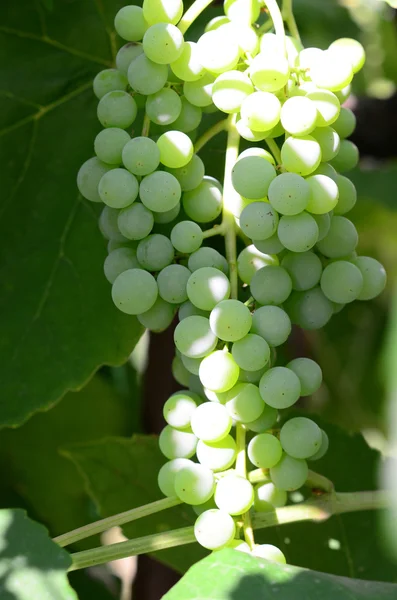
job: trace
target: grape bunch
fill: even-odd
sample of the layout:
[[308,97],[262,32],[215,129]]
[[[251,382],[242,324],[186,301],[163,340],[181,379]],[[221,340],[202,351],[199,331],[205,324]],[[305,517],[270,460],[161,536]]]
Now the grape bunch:
[[[258,545],[240,539],[240,521],[249,522],[250,512],[268,511],[286,505],[289,493],[303,486],[308,476],[308,461],[317,461],[328,449],[328,435],[307,417],[286,418],[286,412],[302,397],[315,393],[323,381],[320,365],[304,356],[280,366],[276,349],[287,341],[293,324],[308,330],[321,328],[348,303],[375,298],[384,288],[387,275],[378,260],[356,254],[358,236],[354,224],[345,215],[356,205],[355,185],[343,174],[358,164],[358,148],[348,139],[355,127],[354,113],[343,105],[350,93],[352,77],[364,66],[364,50],[356,40],[342,38],[325,50],[303,47],[299,39],[285,33],[276,3],[257,0],[224,0],[224,15],[211,20],[196,43],[183,39],[190,22],[181,0],[144,0],[143,7],[126,6],[115,15],[115,30],[127,43],[118,50],[115,69],[105,69],[95,77],[93,88],[98,100],[97,116],[103,128],[94,140],[95,156],[82,165],[76,182],[86,200],[105,203],[98,227],[108,241],[108,254],[103,267],[116,306],[154,332],[164,331],[179,315],[174,334],[176,353],[172,366],[174,377],[184,389],[172,395],[163,406],[166,425],[159,438],[160,449],[168,460],[157,475],[162,493],[192,505],[198,516],[194,530],[199,544],[213,551],[226,546],[285,563],[282,552],[270,544]],[[223,129],[229,131],[224,185],[207,173],[198,153],[208,137]],[[226,117],[193,144],[209,112],[226,113]],[[211,237],[219,234],[226,236],[226,258],[210,245]],[[276,31],[262,33],[270,22],[263,5],[268,7]],[[239,138],[255,144],[238,154]],[[236,233],[247,244],[236,256]],[[131,131],[139,121],[143,129],[140,136]]]

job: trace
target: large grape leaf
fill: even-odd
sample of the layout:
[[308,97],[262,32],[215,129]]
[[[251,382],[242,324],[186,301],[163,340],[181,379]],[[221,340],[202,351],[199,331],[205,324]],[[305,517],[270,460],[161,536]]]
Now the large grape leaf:
[[[91,89],[92,79],[98,71],[112,64],[115,42],[111,29],[110,14],[103,13],[99,1],[57,0],[50,12],[37,2],[22,0],[16,3],[7,1],[0,3],[0,54],[6,58],[1,64],[0,105],[0,160],[1,164],[0,237],[0,360],[3,370],[0,392],[0,426],[20,424],[35,412],[49,407],[69,390],[80,389],[100,364],[121,364],[126,360],[142,331],[135,318],[123,315],[112,304],[109,285],[101,272],[106,246],[97,228],[98,206],[83,200],[78,194],[75,181],[78,167],[93,154],[93,140],[100,127],[96,117],[96,101]],[[114,14],[120,4],[116,0],[106,3],[107,10]]]
[[23,510],[18,509],[10,510],[6,509],[0,511],[0,597],[5,600],[77,600],[77,596],[69,584],[66,573],[71,564],[71,558],[67,552],[51,541],[45,528],[40,524],[29,519]]
[[397,586],[392,584],[370,582],[327,575],[322,573],[270,562],[233,550],[224,550],[212,554],[191,568],[185,576],[164,596],[164,600],[245,600],[257,599],[276,600],[394,600],[397,596]]
[[[157,484],[157,473],[166,460],[160,452],[156,436],[135,435],[132,439],[120,438],[110,438],[97,442],[71,446],[63,453],[73,460],[85,479],[88,491],[94,500],[102,517],[106,517],[163,498]],[[182,505],[152,515],[123,526],[123,530],[127,537],[134,538],[194,524],[195,516],[190,506]],[[165,550],[156,553],[153,555],[177,570],[183,572],[207,553],[203,549],[194,544],[188,546]]]

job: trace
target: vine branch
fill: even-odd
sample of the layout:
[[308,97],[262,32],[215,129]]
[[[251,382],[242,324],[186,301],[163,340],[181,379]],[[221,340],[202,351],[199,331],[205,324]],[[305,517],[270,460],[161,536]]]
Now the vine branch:
[[226,130],[228,125],[228,119],[222,119],[216,123],[202,134],[195,143],[194,148],[195,153],[198,153],[204,146],[208,142],[219,133]]
[[293,0],[283,0],[282,9],[282,15],[284,20],[287,24],[288,28],[290,34],[300,42],[301,42],[301,38],[299,32],[295,19],[293,12]]
[[203,11],[211,4],[213,0],[196,0],[189,8],[182,17],[178,25],[178,29],[184,34],[190,26]]

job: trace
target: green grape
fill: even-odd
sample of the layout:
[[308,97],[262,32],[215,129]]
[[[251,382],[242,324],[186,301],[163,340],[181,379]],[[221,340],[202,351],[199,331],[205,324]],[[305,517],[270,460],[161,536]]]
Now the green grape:
[[239,372],[239,368],[235,362],[231,354],[221,351],[215,351],[204,358],[200,364],[199,373],[200,380],[203,386],[214,392],[224,392],[232,388],[238,380]]
[[270,254],[274,255],[279,253],[285,249],[278,237],[277,232],[275,234],[266,240],[258,240],[254,242],[254,246],[263,254]]
[[240,368],[239,379],[240,382],[249,383],[253,383],[258,384],[262,376],[267,369],[270,368],[270,363],[264,367],[258,370],[253,371],[245,370],[244,370]]
[[250,128],[256,131],[267,131],[276,126],[280,119],[281,104],[278,98],[272,93],[259,91],[252,93],[246,97],[241,106],[241,116]]
[[285,367],[274,367],[265,372],[260,381],[259,388],[260,394],[265,403],[273,408],[282,409],[290,407],[299,399],[301,391],[301,386],[298,376],[292,370]]
[[309,290],[302,292],[293,292],[287,302],[286,309],[293,323],[298,325],[304,329],[312,330],[322,328],[330,319],[333,313],[333,307],[331,302],[324,294],[319,286],[317,286]]
[[203,239],[203,234],[199,225],[192,221],[181,221],[175,225],[171,231],[171,236],[170,234],[171,241],[175,249],[180,252],[185,254],[189,254],[196,251],[201,246]]
[[[231,467],[235,460],[237,452],[236,447],[236,443],[230,434],[216,442],[206,442],[199,440],[196,450],[197,458],[201,464],[215,472],[223,471]],[[214,405],[218,407],[222,405]]]
[[312,64],[322,55],[323,50],[316,48],[308,47],[300,51],[296,61],[296,66],[303,70],[307,70],[311,68]]
[[291,322],[287,313],[281,308],[277,306],[262,306],[255,311],[252,318],[252,325],[251,332],[261,336],[266,340],[269,345],[274,346],[282,345],[288,338],[291,332]]
[[226,113],[235,113],[239,111],[246,99],[252,95],[254,88],[247,74],[236,70],[232,70],[225,73],[220,74],[214,82],[212,90],[212,101],[218,109]]
[[296,459],[285,454],[277,465],[270,470],[270,475],[273,483],[278,489],[286,491],[293,491],[298,489],[304,485],[308,475],[308,469],[306,461],[302,459]]
[[248,127],[248,125],[245,120],[241,119],[236,122],[236,127],[239,134],[242,138],[250,142],[256,142],[261,141],[268,137],[269,131],[262,132],[258,132]]
[[309,457],[309,461],[317,460],[321,459],[326,453],[328,450],[329,444],[329,440],[327,435],[325,431],[321,429],[322,438],[321,443],[320,449],[313,455]]
[[213,495],[215,487],[215,481],[214,476],[211,470],[204,466],[199,464],[191,463],[181,469],[176,473],[174,483],[176,494],[183,502],[192,505],[199,505],[209,500]]
[[350,97],[352,91],[352,87],[351,84],[346,85],[342,90],[335,92],[335,95],[338,99],[341,105],[342,104]]
[[226,408],[233,419],[241,423],[250,423],[260,417],[263,412],[264,407],[264,403],[261,397],[257,386],[251,383],[238,383],[225,394],[224,400]]
[[181,52],[178,58],[171,62],[171,68],[175,75],[184,81],[197,81],[204,73],[204,69],[199,60],[199,53],[195,42],[188,41],[183,43]]
[[343,139],[349,137],[355,129],[356,125],[356,118],[353,112],[348,108],[342,106],[340,113],[337,119],[333,124],[333,128],[342,140]]
[[207,23],[204,29],[205,32],[218,29],[220,27],[231,22],[229,18],[225,15],[221,15],[213,18]]
[[318,227],[316,221],[310,214],[304,211],[302,213],[292,216],[285,215],[281,217],[279,224],[277,233],[280,240],[284,247],[293,252],[305,252],[313,247],[316,243],[318,239]]
[[211,310],[220,302],[228,298],[230,294],[230,283],[226,275],[216,268],[210,267],[203,267],[193,272],[188,281],[187,286],[187,292],[189,299],[194,305],[203,310]]
[[130,269],[135,269],[140,268],[136,255],[136,251],[134,249],[126,247],[122,247],[114,250],[106,257],[104,264],[104,273],[107,280],[113,284],[116,279],[121,273]]
[[[160,434],[159,439],[159,446],[163,455],[170,460],[177,458],[189,458],[193,456],[195,452],[197,444],[197,439],[195,435],[188,431],[181,431],[174,428],[167,424]],[[176,485],[176,475],[174,482]],[[175,489],[178,496],[176,488]]]
[[354,39],[348,38],[341,38],[336,40],[329,46],[329,50],[343,61],[350,61],[354,73],[357,73],[363,67],[365,60],[365,51],[361,43]]
[[328,176],[336,182],[338,175],[335,169],[328,163],[321,162],[319,166],[312,174],[313,175],[317,175],[319,174]]
[[166,212],[175,208],[178,204],[181,197],[181,188],[177,179],[169,173],[162,171],[156,171],[143,178],[140,184],[139,192],[142,203],[149,209],[156,212]]
[[132,173],[139,176],[144,176],[149,174],[156,170],[160,162],[160,152],[155,142],[149,138],[144,136],[132,138],[123,148],[122,155],[122,160],[125,167]]
[[199,367],[201,362],[201,358],[194,358],[188,357],[182,354],[181,355],[181,360],[186,369],[192,374],[198,376],[199,372]]
[[109,240],[107,246],[107,250],[108,254],[114,250],[123,247],[132,247],[131,244],[132,244],[129,240],[125,239],[123,241]]
[[337,174],[336,179],[336,183],[338,187],[339,193],[338,201],[336,205],[333,210],[334,215],[343,215],[353,209],[356,203],[357,199],[357,192],[355,187],[353,183],[348,178],[341,175]]
[[363,286],[358,297],[359,300],[369,300],[374,298],[380,294],[384,289],[386,285],[386,272],[382,264],[373,258],[364,256],[359,256],[352,261],[356,267],[358,267],[363,277]]
[[227,16],[232,22],[236,22],[239,26],[241,23],[246,24],[254,23],[259,17],[261,5],[259,0],[251,0],[248,2],[245,0],[224,0],[224,11]]
[[291,292],[292,288],[292,284],[291,279],[286,270],[279,266],[269,265],[257,271],[252,278],[250,286],[251,295],[261,304],[266,305],[276,305],[281,304],[287,299]]
[[338,201],[339,193],[338,187],[334,180],[325,175],[317,174],[319,175],[312,175],[306,179],[310,189],[309,201],[306,208],[308,212],[316,214],[322,214],[330,212],[336,205]]
[[152,212],[140,203],[134,203],[133,205],[121,210],[118,216],[118,227],[122,234],[129,240],[141,240],[149,235],[153,227],[154,221]]
[[239,154],[238,159],[239,160],[248,156],[260,156],[264,158],[274,166],[276,165],[275,160],[271,153],[264,149],[259,147],[250,147],[245,150]]
[[98,192],[98,185],[103,175],[115,167],[115,166],[106,164],[101,161],[96,157],[94,157],[89,159],[81,166],[77,175],[77,184],[79,191],[83,197],[93,202],[102,202]]
[[167,169],[180,183],[182,191],[191,191],[198,187],[202,181],[205,173],[204,163],[197,154],[194,154],[191,160],[183,167],[176,169]]
[[236,39],[231,36],[221,28],[204,33],[200,38],[197,43],[198,54],[200,63],[209,71],[213,73],[222,73],[225,71],[229,71],[235,67],[238,62],[240,55],[240,50]]
[[253,556],[259,557],[264,559],[268,561],[282,564],[286,564],[286,559],[284,555],[280,549],[273,545],[269,544],[263,544],[259,545],[256,545],[252,551]]
[[266,132],[266,138],[274,139],[284,135],[285,134],[284,130],[280,121],[274,128]]
[[218,340],[211,330],[209,320],[203,316],[196,315],[192,315],[184,318],[177,326],[174,333],[174,341],[177,348],[182,354],[192,358],[200,358],[204,357],[213,351],[216,346]]
[[260,483],[254,487],[254,508],[256,512],[269,512],[274,510],[274,508],[280,508],[286,505],[288,497],[286,491],[277,489],[272,482],[267,482],[263,483]]
[[146,101],[146,111],[147,115],[151,121],[159,125],[169,125],[177,119],[181,111],[181,101],[179,95],[173,90],[168,88],[164,88],[156,93],[149,96]]
[[249,68],[250,77],[253,83],[258,90],[268,92],[276,92],[285,86],[289,78],[289,67],[287,59],[281,53],[273,53],[269,55],[262,52],[260,52],[252,61]]
[[317,243],[317,247],[324,256],[331,258],[342,258],[351,254],[356,248],[358,241],[358,236],[357,231],[353,223],[343,216],[335,216],[331,218],[330,229],[326,236],[322,240]]
[[262,412],[258,418],[252,421],[246,422],[245,425],[246,428],[257,433],[262,433],[266,431],[272,427],[277,421],[278,415],[278,411],[274,408],[267,405],[263,403],[264,408]]
[[282,125],[287,133],[297,136],[302,136],[310,133],[316,128],[317,114],[317,109],[315,103],[310,100],[309,98],[301,96],[295,96],[286,100],[282,107],[280,117]]
[[333,302],[344,304],[352,302],[358,298],[363,287],[363,277],[359,268],[348,261],[340,260],[332,263],[325,267],[321,279],[321,288],[326,297]]
[[182,16],[183,12],[183,4],[182,0],[144,0],[143,5],[143,15],[149,25],[152,25],[158,23],[169,23],[176,25]]
[[115,17],[114,24],[117,33],[124,39],[128,41],[141,41],[148,27],[148,24],[144,17],[142,8],[134,5],[130,5],[122,8],[118,11]]
[[113,284],[112,289],[112,298],[115,305],[123,312],[133,315],[137,315],[147,311],[154,305],[158,295],[158,289],[156,281],[151,274],[139,268],[133,268],[125,271],[118,275]]
[[181,111],[179,116],[173,123],[173,128],[186,133],[193,132],[199,125],[201,121],[202,116],[202,112],[201,108],[190,103],[185,97],[186,96],[181,96]]
[[350,170],[357,166],[359,159],[359,151],[357,147],[354,143],[349,140],[342,140],[340,144],[340,148],[338,154],[332,159],[331,164],[338,172],[345,172]]
[[127,142],[130,141],[130,135],[125,131],[118,128],[108,128],[103,130],[95,137],[94,148],[96,154],[100,160],[108,164],[119,165],[122,163],[122,151]]
[[240,216],[240,228],[251,240],[262,240],[267,239],[273,235],[276,232],[279,220],[278,214],[274,208],[269,203],[261,201],[262,202],[253,202],[244,208]]
[[189,257],[188,264],[189,269],[193,272],[201,268],[206,267],[210,267],[215,268],[220,270],[224,273],[227,273],[228,267],[226,259],[216,250],[212,248],[208,247],[201,247]]
[[269,201],[273,208],[283,215],[296,215],[305,210],[309,200],[310,194],[310,189],[306,180],[295,173],[282,173],[271,182],[268,192]]
[[159,271],[170,264],[174,258],[174,250],[170,241],[166,236],[159,234],[152,234],[140,241],[137,247],[137,257],[141,266],[149,271]]
[[219,509],[226,512],[231,515],[239,515],[245,513],[251,508],[254,500],[254,492],[252,484],[246,478],[232,474],[223,477],[218,480],[215,491],[215,501]]
[[189,269],[182,265],[176,264],[171,264],[162,269],[159,274],[157,280],[159,291],[159,295],[166,301],[172,304],[180,304],[187,300],[186,285],[191,273],[190,273]]
[[93,84],[93,90],[95,95],[99,100],[108,93],[114,91],[125,91],[127,87],[128,83],[127,79],[124,74],[116,69],[105,69],[97,74],[94,79]]
[[188,459],[182,458],[177,458],[172,460],[165,463],[160,469],[158,475],[158,485],[161,491],[165,496],[170,497],[176,496],[175,487],[175,476],[182,468],[190,466],[193,462]]
[[157,145],[160,151],[160,162],[167,167],[174,168],[179,168],[188,164],[192,158],[194,151],[192,142],[188,136],[184,133],[179,131],[174,130],[172,131],[168,131],[160,136],[157,141]]
[[134,175],[122,168],[115,168],[103,175],[98,186],[98,192],[100,197],[104,203],[113,208],[123,208],[132,204],[137,197],[139,188],[138,182]]
[[306,97],[310,99],[316,105],[317,111],[317,127],[323,127],[328,126],[334,123],[340,114],[340,103],[335,94],[327,90],[323,89],[321,90],[313,90],[307,93]]
[[194,306],[189,300],[185,301],[180,307],[178,311],[178,315],[179,321],[181,321],[186,318],[190,316],[200,316],[209,317],[209,311],[203,311]]
[[247,452],[249,459],[255,467],[267,469],[273,467],[280,461],[282,454],[282,447],[278,439],[273,435],[269,433],[260,433],[252,438],[248,445]]
[[116,58],[116,65],[118,70],[123,74],[127,76],[129,66],[134,59],[138,56],[143,53],[143,49],[141,44],[133,43],[128,43],[121,47],[117,53]]
[[156,23],[149,28],[144,35],[143,40],[143,48],[146,55],[151,61],[158,64],[167,65],[178,59],[182,52],[184,40],[182,34],[179,29],[172,24],[166,23]]
[[117,127],[123,129],[127,128],[133,124],[137,114],[137,106],[135,101],[130,94],[124,91],[112,91],[104,95],[99,101],[97,109],[97,115],[99,120],[103,127]]
[[247,335],[251,327],[252,321],[250,310],[240,301],[233,299],[221,300],[211,311],[209,319],[211,328],[215,335],[222,340],[230,342],[234,342],[243,338]]
[[217,442],[224,438],[229,434],[232,424],[232,420],[226,408],[221,404],[210,402],[205,402],[196,408],[191,417],[191,427],[193,432],[197,438],[205,442]]
[[276,53],[284,52],[283,43],[274,33],[268,32],[261,36],[260,41],[260,52],[270,55]]
[[168,75],[168,69],[166,65],[156,63],[152,61],[143,53],[135,58],[129,65],[127,74],[129,83],[132,89],[140,94],[147,95],[153,94],[162,89],[167,81]]
[[212,90],[215,77],[211,73],[206,73],[198,80],[191,82],[186,81],[183,86],[183,92],[187,100],[193,105],[201,108],[206,107],[212,104]]
[[271,181],[276,177],[276,172],[272,164],[260,156],[247,156],[237,161],[232,170],[232,180],[233,186],[238,193],[247,198],[254,199],[266,198]]
[[342,89],[352,81],[353,75],[353,71],[351,65],[347,59],[335,52],[328,51],[330,50],[323,52],[311,66],[310,73],[311,80],[320,88],[332,91],[338,91]]
[[297,417],[289,420],[282,427],[280,433],[280,440],[283,450],[290,456],[297,459],[304,459],[309,457],[316,453],[320,448],[322,439],[321,430],[315,422],[305,417]]
[[200,545],[209,550],[215,550],[221,548],[231,542],[235,535],[235,524],[233,518],[226,512],[216,509],[204,511],[197,519],[194,526],[194,532],[196,539]]
[[138,316],[138,321],[146,328],[155,332],[161,332],[168,328],[173,320],[175,312],[174,306],[168,302],[165,301],[159,296],[153,306],[147,311],[139,315]]
[[311,135],[319,144],[321,149],[322,159],[323,162],[329,161],[333,159],[338,153],[340,148],[340,139],[338,133],[332,128],[327,126],[325,127],[317,127],[313,132],[312,130]]
[[311,215],[315,220],[317,224],[319,232],[318,233],[318,242],[322,240],[328,233],[330,228],[331,222],[331,211],[330,213],[326,213],[319,215],[313,214]]
[[265,339],[256,334],[249,334],[244,337],[233,344],[232,351],[233,358],[240,368],[249,371],[258,371],[266,366],[270,359],[270,349]]
[[256,30],[248,24],[238,24],[234,22],[230,22],[223,25],[222,29],[223,33],[227,32],[227,34],[236,39],[240,50],[240,54],[249,54],[254,57],[259,51],[259,39]]
[[197,407],[197,404],[191,396],[183,391],[175,393],[168,398],[163,407],[163,415],[166,423],[176,429],[185,429],[190,426],[192,416]]
[[168,211],[162,212],[153,212],[154,222],[158,224],[167,224],[175,220],[179,214],[181,209],[181,204],[179,201],[174,207]]
[[319,143],[312,136],[306,135],[308,136],[297,137],[291,136],[284,141],[281,150],[281,157],[283,166],[289,171],[302,176],[306,176],[312,173],[319,165],[321,161],[321,149]]
[[259,269],[269,265],[278,265],[278,260],[276,257],[263,253],[256,249],[254,245],[250,245],[243,249],[237,257],[237,268],[240,279],[246,284],[250,284],[253,276]]
[[322,381],[322,371],[319,365],[314,361],[308,358],[296,358],[288,363],[287,367],[295,372],[299,379],[301,384],[301,396],[308,396],[313,394],[320,388]]
[[99,218],[99,228],[104,238],[125,244],[130,242],[121,233],[118,227],[118,216],[120,211],[116,209],[105,206],[102,211]]
[[300,253],[289,252],[284,256],[281,262],[281,266],[286,269],[291,278],[293,290],[302,291],[308,290],[318,284],[320,280],[322,272],[322,265],[321,261],[317,255],[310,251],[306,252]]

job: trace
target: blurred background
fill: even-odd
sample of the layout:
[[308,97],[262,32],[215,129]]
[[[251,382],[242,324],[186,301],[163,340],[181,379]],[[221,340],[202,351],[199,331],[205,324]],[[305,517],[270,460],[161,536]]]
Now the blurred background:
[[[73,251],[79,257],[80,273],[97,297],[78,298],[86,312],[75,313],[72,277],[57,288],[57,270],[41,277],[36,274],[53,250],[51,233],[58,230],[58,204],[76,197],[75,176],[78,166],[92,154],[92,141],[100,126],[95,119],[95,100],[87,82],[110,59],[111,45],[121,45],[111,32],[112,17],[124,3],[114,0],[43,0],[39,2],[3,0],[0,9],[0,53],[5,61],[0,93],[2,123],[0,160],[5,167],[2,185],[10,189],[11,206],[4,198],[0,239],[4,294],[0,303],[4,335],[0,342],[5,383],[0,402],[12,413],[6,425],[18,423],[18,403],[30,395],[47,398],[41,409],[51,409],[29,417],[37,409],[34,404],[20,419],[27,422],[17,429],[5,428],[0,433],[0,507],[20,506],[48,526],[53,536],[98,518],[99,508],[105,514],[132,507],[126,488],[134,481],[136,464],[124,470],[124,454],[105,440],[102,453],[92,450],[91,441],[110,437],[160,433],[163,424],[161,407],[169,395],[179,387],[170,375],[173,356],[172,331],[142,336],[126,365],[101,368],[90,378],[98,364],[121,364],[142,331],[123,317],[110,318],[109,290],[101,272],[106,247],[91,216],[71,228],[71,237],[81,236]],[[361,163],[350,175],[358,190],[359,201],[350,215],[360,234],[358,252],[381,260],[388,273],[387,289],[377,300],[349,305],[320,332],[293,331],[284,357],[310,356],[321,364],[325,383],[316,395],[304,401],[301,408],[316,414],[334,434],[336,451],[319,469],[331,477],[344,464],[347,472],[338,480],[340,492],[376,487],[383,455],[389,454],[393,438],[393,392],[397,385],[397,300],[394,295],[397,270],[397,13],[392,0],[294,0],[295,15],[304,45],[325,48],[337,37],[354,37],[365,46],[367,63],[355,79],[354,91],[347,104],[357,115],[357,128],[352,138],[361,151]],[[313,526],[313,539],[295,554],[292,563],[345,575],[391,581],[397,580],[389,548],[376,551],[372,545],[365,554],[361,535],[382,537],[375,517],[346,521],[344,531],[334,532],[341,524],[331,524],[326,534]],[[167,566],[150,557],[130,558],[111,567],[89,569],[70,576],[80,598],[158,600],[178,579],[191,558],[181,559],[183,548],[161,557]],[[30,371],[41,374],[40,385],[10,363],[20,360],[9,350],[26,344],[25,334],[9,325],[10,320],[24,321],[23,304],[27,304],[44,291],[42,310],[47,311],[47,321],[35,331],[40,313],[33,314],[28,343]],[[43,106],[51,112],[58,101],[62,112],[57,123],[49,113],[46,135],[30,138],[24,124],[37,123],[28,108]],[[92,311],[100,332],[110,323],[106,335],[92,341],[96,348],[107,347],[79,372],[89,350],[85,345],[90,329],[84,329]],[[221,177],[224,139],[221,135],[202,153],[210,174]],[[197,38],[204,23],[221,12],[221,4],[216,1],[188,34],[191,39]],[[297,525],[284,538],[278,530],[274,535],[288,545],[301,531]],[[58,344],[58,331],[61,327],[73,334],[73,341]],[[331,540],[348,547],[352,560],[339,556]],[[143,455],[137,467],[155,471],[152,460]],[[57,381],[57,373],[66,373],[72,361],[76,375]],[[117,542],[122,534],[113,530],[101,542]],[[90,474],[99,471],[105,482],[100,490]],[[97,545],[101,540],[94,538],[76,546],[75,550]],[[394,472],[392,465],[384,474],[393,486]],[[59,351],[59,360],[53,359],[52,335]],[[116,338],[120,341],[113,354],[106,354]],[[80,88],[83,92],[77,105],[72,97]],[[112,470],[111,454],[121,473]],[[19,254],[23,244],[29,259]],[[193,515],[186,514],[184,524],[190,522]],[[159,521],[158,529],[168,525]],[[71,51],[64,57],[65,46]]]

